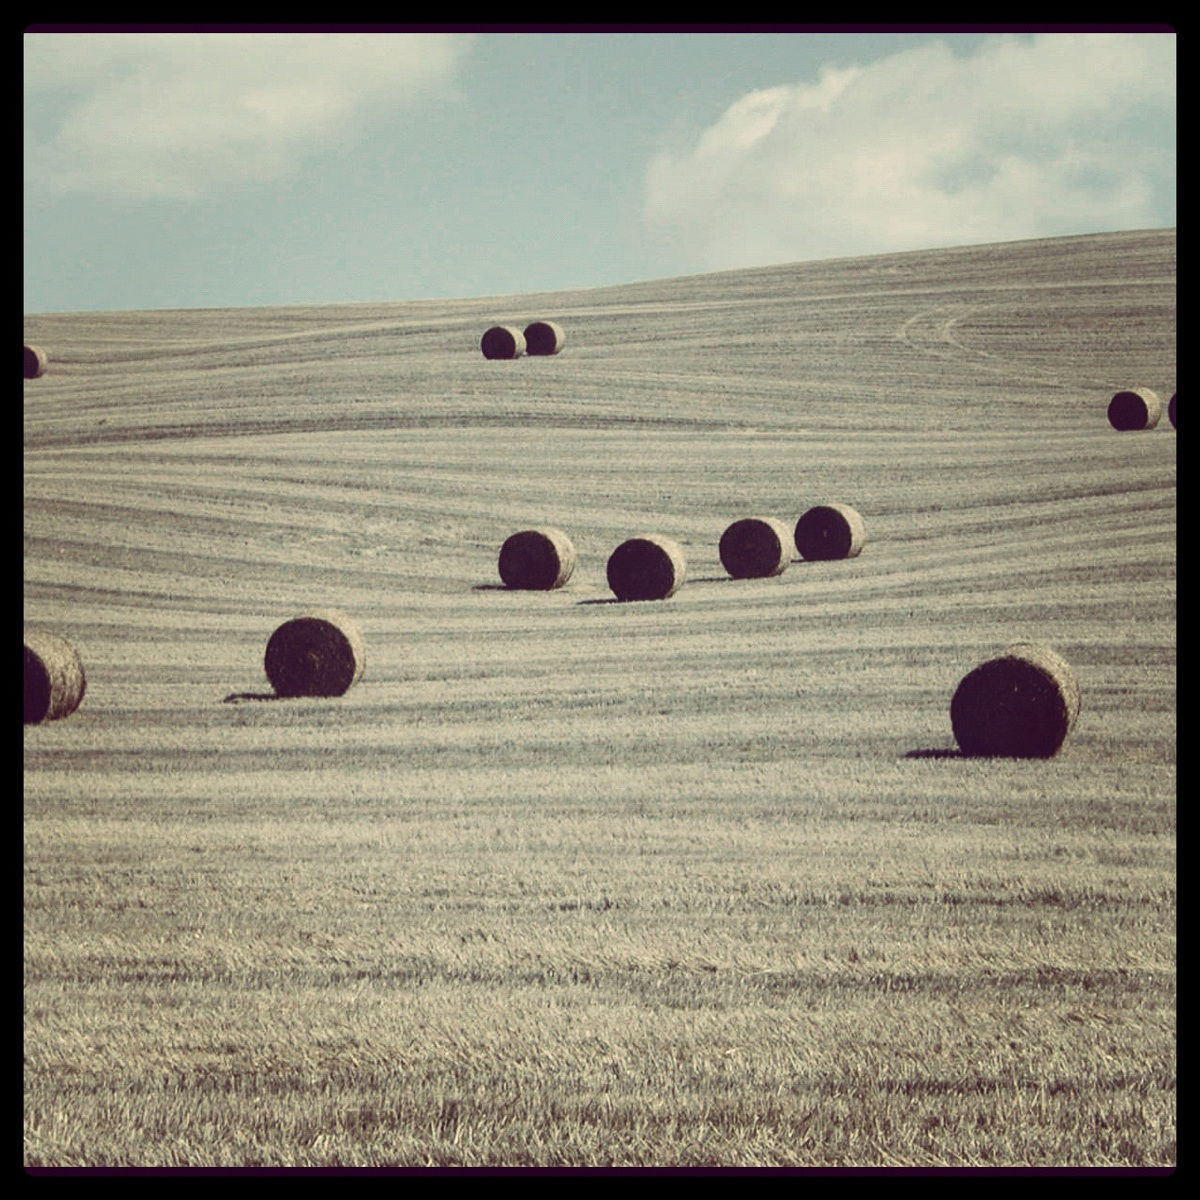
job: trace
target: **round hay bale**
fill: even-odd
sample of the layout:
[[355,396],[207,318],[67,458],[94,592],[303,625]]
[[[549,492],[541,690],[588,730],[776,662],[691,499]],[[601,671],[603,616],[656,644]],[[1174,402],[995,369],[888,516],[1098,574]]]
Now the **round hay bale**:
[[1074,725],[1080,709],[1080,688],[1072,669],[1056,652],[1034,643],[1016,643],[1006,648],[1001,654],[980,664],[962,679],[951,701],[950,714],[954,735],[963,754],[971,756],[1045,758],[1057,754]]
[[546,321],[537,321],[526,326],[524,333],[527,353],[532,356],[545,356],[558,354],[565,343],[565,333],[557,323]]
[[559,588],[570,579],[576,564],[576,551],[569,537],[560,529],[545,527],[517,532],[508,537],[501,548],[498,564],[500,577],[506,586],[513,589],[548,590]]
[[481,340],[481,349],[485,358],[498,360],[518,358],[525,353],[526,345],[523,333],[516,328],[505,326],[494,326],[486,331]]
[[78,653],[69,641],[57,634],[40,631],[24,633],[24,725],[67,717],[78,708],[86,692],[86,676]]
[[792,542],[792,533],[784,522],[768,517],[748,517],[734,522],[724,531],[719,544],[720,560],[730,576],[737,579],[769,577],[781,574],[788,564]]
[[1167,410],[1168,417],[1172,427],[1176,429],[1176,406],[1177,396],[1174,392],[1168,401]]
[[1146,388],[1119,391],[1113,395],[1108,407],[1108,420],[1113,427],[1120,431],[1151,429],[1156,426],[1162,414],[1163,405],[1156,393]]
[[47,364],[47,358],[45,352],[35,345],[24,344],[24,379],[31,379],[38,378],[44,374]]
[[831,560],[855,557],[860,553],[866,539],[865,524],[860,514],[853,508],[840,504],[829,504],[812,507],[798,519],[794,533],[794,544],[800,556],[806,560]]
[[609,586],[619,600],[630,601],[666,599],[675,593],[685,580],[686,562],[682,548],[674,540],[655,534],[645,534],[627,540],[617,547],[607,561],[607,578]]
[[268,679],[279,697],[331,697],[343,695],[363,674],[365,660],[363,639],[355,624],[344,614],[335,610],[318,610],[295,617],[277,628],[268,641],[264,663]]

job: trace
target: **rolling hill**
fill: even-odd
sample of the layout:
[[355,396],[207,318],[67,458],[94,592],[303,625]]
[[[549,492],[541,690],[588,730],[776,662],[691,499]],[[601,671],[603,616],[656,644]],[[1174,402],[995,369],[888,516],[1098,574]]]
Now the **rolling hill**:
[[[240,309],[26,315],[25,334],[50,364],[24,391],[24,624],[65,634],[85,661],[89,690],[71,718],[25,728],[26,1165],[1170,1165],[1173,1161],[1176,429],[1116,433],[1105,408],[1117,388],[1175,393],[1175,230],[1150,230],[775,266],[596,289],[466,300]],[[1083,708],[1063,752],[1050,760],[976,760],[956,754],[947,709],[955,685],[980,659],[1019,639],[1050,645],[1077,671]],[[716,553],[721,531],[741,516],[796,517],[827,501],[860,511],[869,540],[856,559],[793,563],[771,580],[730,580]],[[262,668],[267,638],[289,616],[331,606],[352,616],[367,645],[364,678],[340,699],[272,701]],[[616,603],[604,580],[608,553],[643,531],[675,538],[687,555],[687,583],[666,602]],[[552,593],[503,588],[496,555],[510,532],[549,524],[568,532],[579,555],[573,578]],[[561,355],[490,362],[478,350],[485,328],[553,319],[568,335]]]

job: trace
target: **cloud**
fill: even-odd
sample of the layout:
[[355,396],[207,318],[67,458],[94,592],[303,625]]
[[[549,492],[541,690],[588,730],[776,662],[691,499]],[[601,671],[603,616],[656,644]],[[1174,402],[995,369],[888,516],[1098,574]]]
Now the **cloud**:
[[1049,34],[1032,37],[995,36],[970,56],[959,56],[944,42],[929,42],[867,65],[825,66],[816,82],[768,88],[741,97],[689,146],[667,150],[652,159],[645,178],[644,221],[654,235],[674,248],[685,269],[715,270],[782,262],[1174,224],[1175,38],[1164,34]]
[[471,43],[470,35],[446,34],[27,34],[25,38],[26,178],[30,186],[59,194],[78,192],[121,198],[196,198],[227,187],[266,182],[289,175],[308,156],[354,134],[369,113],[412,106],[428,96],[446,94]]

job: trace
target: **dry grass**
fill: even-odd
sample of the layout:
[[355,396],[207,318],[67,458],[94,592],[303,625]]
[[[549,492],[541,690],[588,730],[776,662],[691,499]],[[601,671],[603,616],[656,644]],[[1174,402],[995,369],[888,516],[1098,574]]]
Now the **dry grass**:
[[[26,727],[24,738],[24,1159],[27,1164],[1137,1166],[1175,1164],[1176,438],[1114,438],[1095,403],[1133,378],[1169,396],[1174,384],[1175,237],[1155,231],[787,266],[529,299],[572,325],[572,350],[538,378],[445,350],[488,326],[495,301],[26,317],[26,335],[55,351],[24,418],[24,591],[27,613],[87,650],[88,700],[71,719]],[[946,704],[966,666],[1031,636],[1070,662],[1084,698],[1071,737],[1053,759],[977,759],[957,752]],[[227,693],[260,687],[264,618],[281,600],[305,613],[334,602],[362,622],[371,668],[344,696],[296,703],[222,704]],[[850,497],[870,519],[870,552],[840,563],[803,562],[761,587],[730,581],[713,537],[733,512],[788,513],[798,494]],[[602,553],[635,529],[668,529],[688,557],[688,583],[666,604],[612,604]],[[538,594],[493,585],[497,547],[533,513],[551,513],[582,550],[569,586]]]
[[1168,826],[1137,834],[1071,805],[1062,828],[1033,841],[1045,804],[1030,791],[999,824],[948,799],[920,817],[799,796],[786,806],[744,792],[678,810],[564,794],[537,804],[358,803],[348,789],[254,819],[240,802],[212,801],[183,819],[152,799],[115,821],[60,816],[29,839],[27,928],[27,1156],[31,1163],[341,1165],[1157,1165],[1173,1161],[1172,851]]

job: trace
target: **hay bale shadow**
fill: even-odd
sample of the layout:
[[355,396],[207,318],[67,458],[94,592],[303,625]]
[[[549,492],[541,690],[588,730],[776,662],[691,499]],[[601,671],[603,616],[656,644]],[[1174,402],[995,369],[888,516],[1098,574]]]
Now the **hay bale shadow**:
[[932,748],[928,749],[918,749],[907,751],[904,758],[913,759],[957,759],[970,757],[957,748]]
[[239,692],[228,695],[224,698],[223,703],[237,703],[249,701],[276,701],[284,698],[274,692]]

